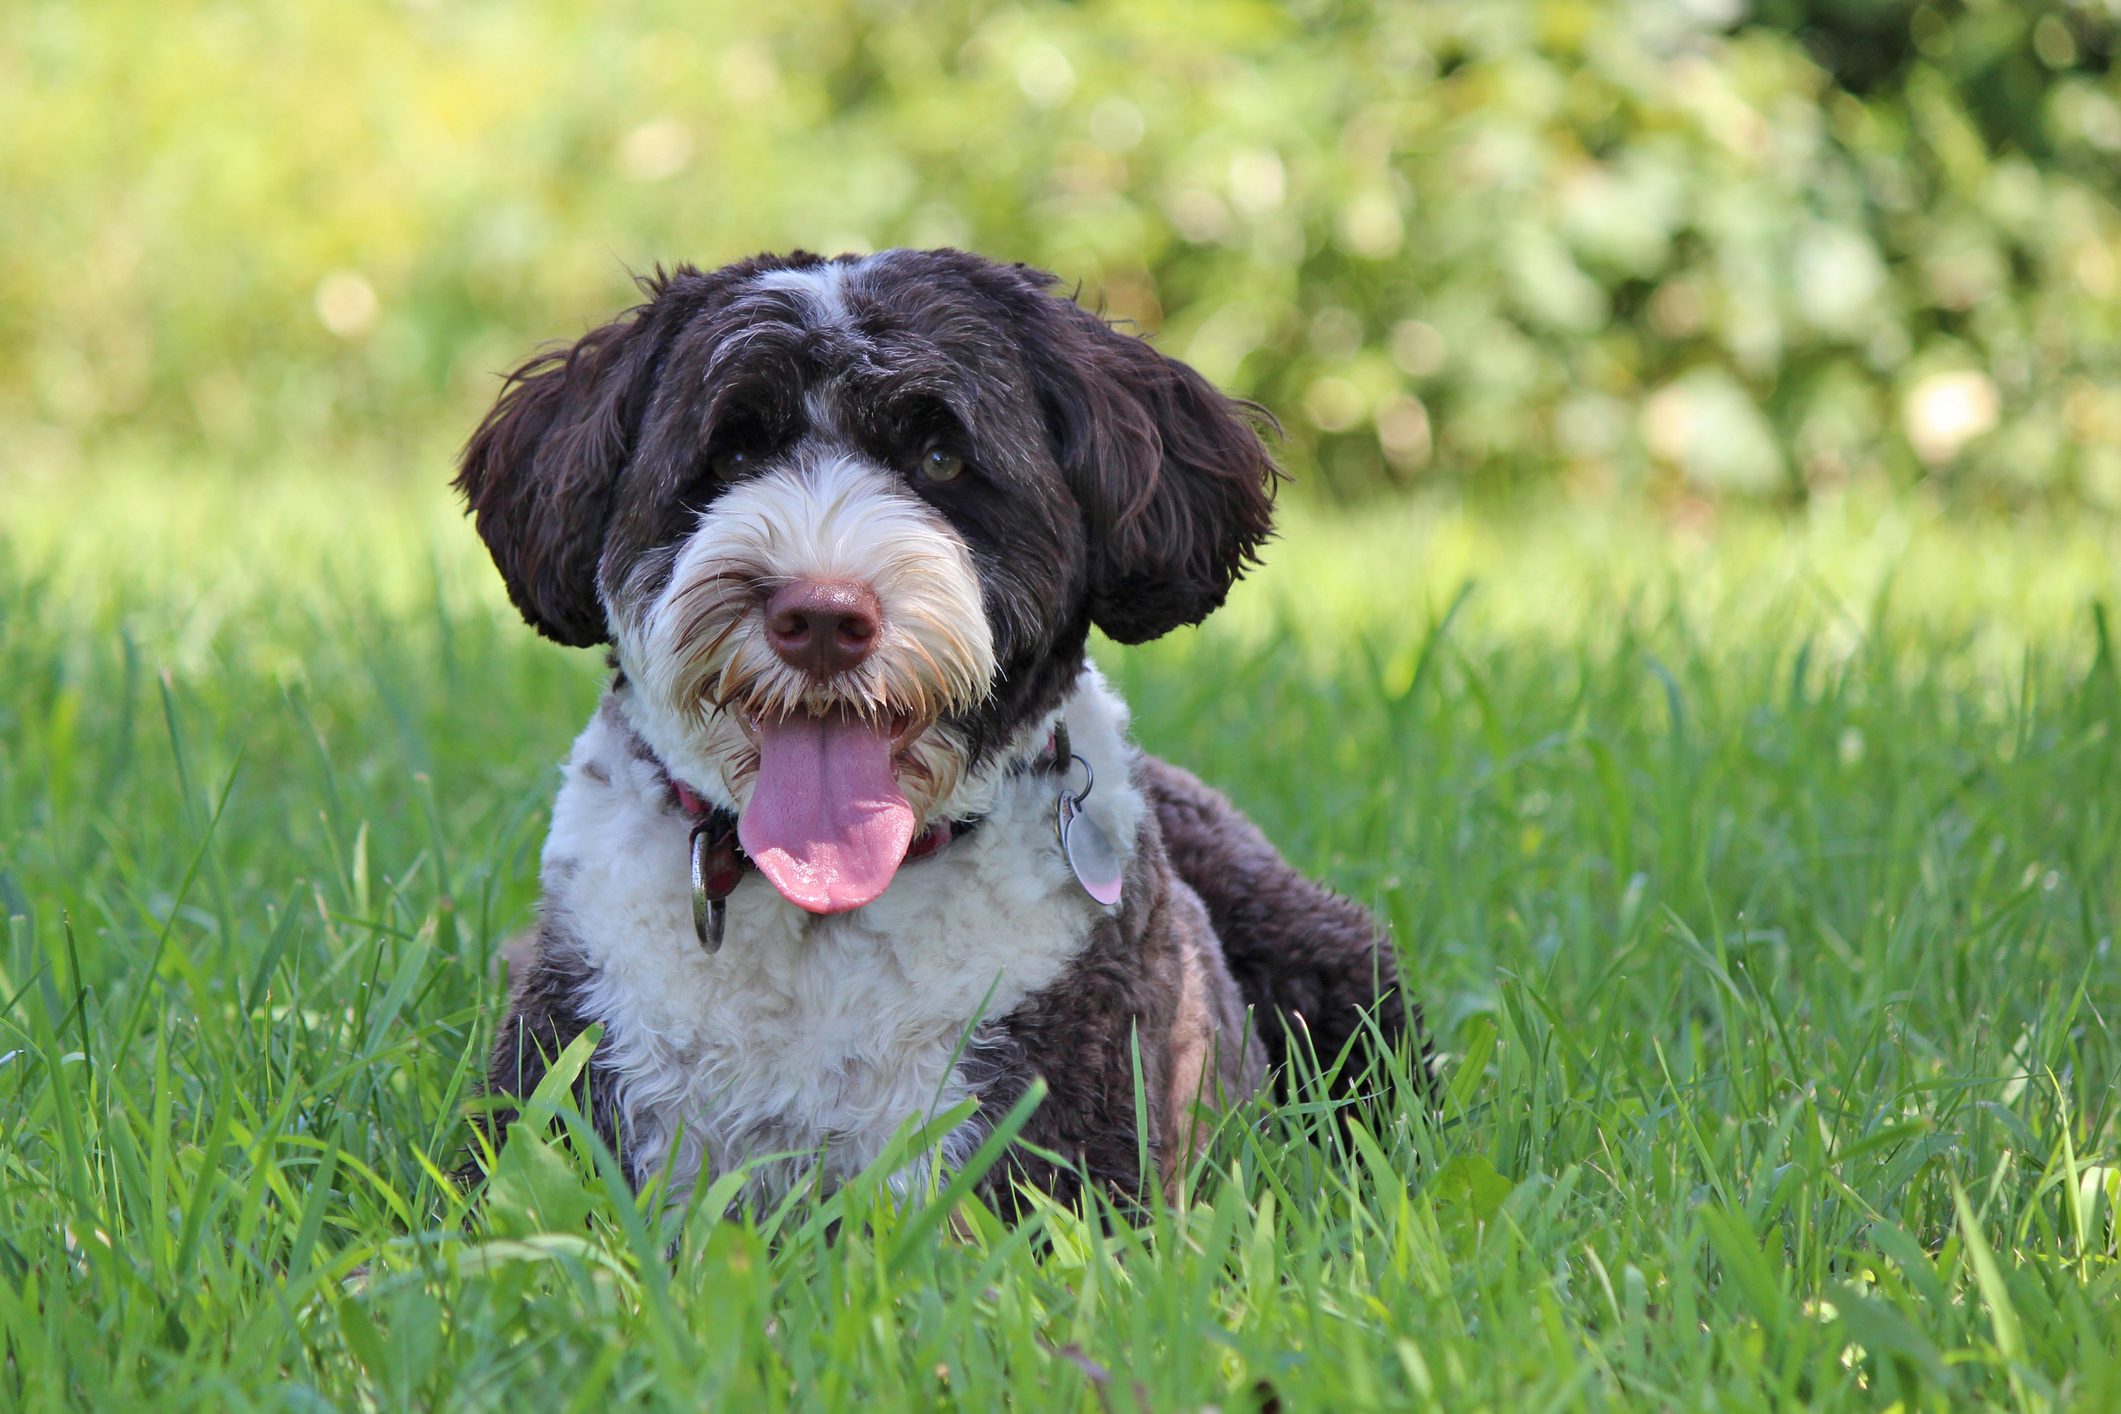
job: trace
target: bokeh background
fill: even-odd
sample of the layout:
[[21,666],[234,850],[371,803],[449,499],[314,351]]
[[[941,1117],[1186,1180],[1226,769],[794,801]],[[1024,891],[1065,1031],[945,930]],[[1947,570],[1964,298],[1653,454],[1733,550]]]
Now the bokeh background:
[[1734,498],[1786,507],[1853,488],[1987,508],[2121,506],[2121,87],[2111,70],[2121,11],[2113,1],[1481,0],[1477,3],[1147,0],[618,4],[378,2],[342,5],[16,0],[0,56],[0,476],[67,485],[119,465],[215,476],[273,468],[432,484],[510,365],[538,342],[575,334],[630,301],[630,275],[662,262],[716,263],[764,248],[957,244],[1042,265],[1283,420],[1300,495],[1351,501],[1423,487],[1669,506]]
[[[537,1407],[1019,1407],[1515,1409],[1709,1404],[1733,1408],[2121,1408],[2121,871],[2121,78],[2121,0],[1351,0],[708,0],[591,4],[568,0],[0,0],[0,1409]],[[1293,482],[1266,562],[1201,629],[1098,657],[1130,702],[1136,739],[1225,788],[1298,866],[1378,910],[1399,946],[1446,1079],[1435,1112],[1403,1085],[1365,1148],[1305,1103],[1230,1128],[1179,1231],[1051,1222],[1033,1246],[932,1241],[945,1208],[900,1202],[891,1164],[830,1198],[731,1224],[704,1198],[682,1243],[559,1150],[523,1138],[477,1204],[449,1180],[503,996],[495,950],[531,919],[557,757],[602,690],[600,655],[543,644],[520,622],[448,486],[455,451],[521,357],[611,317],[656,263],[948,242],[1034,263],[1281,418]]]

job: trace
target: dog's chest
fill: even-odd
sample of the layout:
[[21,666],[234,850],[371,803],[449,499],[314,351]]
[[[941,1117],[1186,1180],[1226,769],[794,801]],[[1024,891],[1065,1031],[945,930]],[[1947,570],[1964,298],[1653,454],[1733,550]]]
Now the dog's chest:
[[[1051,985],[1084,945],[1101,911],[1078,888],[1051,840],[1051,787],[1023,779],[1001,789],[977,831],[931,858],[906,865],[883,897],[851,914],[815,918],[788,904],[758,875],[747,875],[730,899],[725,945],[710,955],[694,936],[687,864],[688,822],[668,807],[659,774],[601,716],[576,744],[545,855],[546,910],[579,950],[591,976],[582,1014],[607,1028],[598,1060],[614,1072],[633,1171],[644,1178],[670,1158],[679,1181],[765,1155],[822,1151],[828,1177],[841,1177],[872,1161],[908,1117],[946,1109],[967,1094],[954,1062],[973,1027]],[[790,1177],[808,1162],[778,1165]]]

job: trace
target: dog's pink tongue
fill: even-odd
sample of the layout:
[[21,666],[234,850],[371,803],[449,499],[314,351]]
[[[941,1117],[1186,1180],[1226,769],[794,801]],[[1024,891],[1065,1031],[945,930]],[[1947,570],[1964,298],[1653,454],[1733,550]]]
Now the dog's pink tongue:
[[868,724],[844,712],[817,717],[800,714],[758,728],[760,766],[751,801],[739,819],[739,838],[749,856],[785,898],[812,913],[837,913],[868,904],[888,887],[908,848],[916,820],[892,770],[893,739],[889,728]]

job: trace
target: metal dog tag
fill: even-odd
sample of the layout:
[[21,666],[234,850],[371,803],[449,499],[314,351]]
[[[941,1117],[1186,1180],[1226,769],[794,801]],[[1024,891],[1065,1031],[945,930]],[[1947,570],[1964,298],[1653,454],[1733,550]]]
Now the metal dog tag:
[[1105,830],[1091,817],[1082,811],[1076,797],[1063,791],[1058,802],[1057,826],[1061,848],[1078,882],[1095,901],[1108,907],[1117,904],[1121,896],[1123,876],[1122,864]]
[[706,830],[695,829],[691,841],[692,909],[696,932],[700,944],[710,953],[718,952],[723,942],[727,903],[723,897],[709,897],[710,856],[715,846]]

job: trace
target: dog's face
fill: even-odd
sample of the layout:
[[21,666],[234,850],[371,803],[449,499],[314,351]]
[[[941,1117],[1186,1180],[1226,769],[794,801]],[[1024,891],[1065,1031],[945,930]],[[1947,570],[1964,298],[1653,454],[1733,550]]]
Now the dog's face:
[[1277,472],[1242,408],[1190,370],[1050,292],[1050,276],[952,251],[891,251],[864,258],[760,257],[707,274],[685,267],[646,283],[647,303],[519,371],[467,446],[458,480],[518,608],[545,635],[574,646],[610,642],[632,687],[634,724],[675,774],[738,812],[745,848],[785,897],[817,913],[858,907],[887,886],[919,824],[1027,724],[1053,708],[1079,669],[1090,623],[1122,642],[1140,642],[1201,619],[1219,603],[1267,533]]

